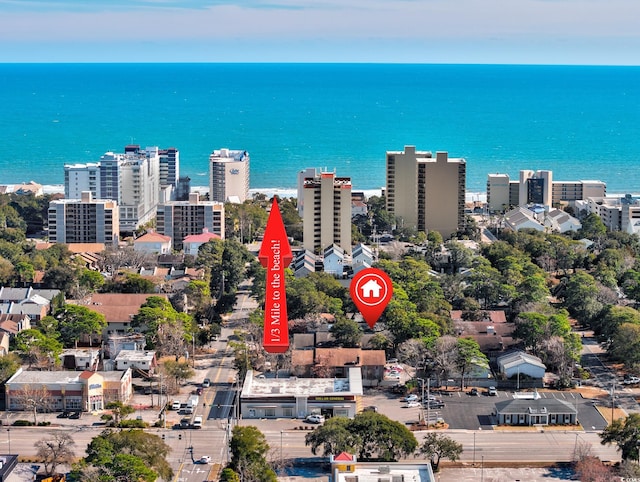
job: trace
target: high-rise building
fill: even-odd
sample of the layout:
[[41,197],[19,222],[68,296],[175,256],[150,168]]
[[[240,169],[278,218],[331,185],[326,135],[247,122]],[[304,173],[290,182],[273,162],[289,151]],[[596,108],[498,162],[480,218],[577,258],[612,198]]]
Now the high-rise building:
[[570,181],[553,181],[553,171],[543,170],[536,171],[528,170],[520,170],[519,179],[512,181],[507,174],[489,174],[487,180],[487,201],[489,212],[503,212],[515,206],[525,207],[532,204],[539,204],[550,208],[565,203],[569,203],[594,197],[604,197],[606,193],[606,182],[592,180]]
[[210,165],[210,188],[209,197],[210,201],[243,203],[249,196],[249,185],[250,159],[248,151],[224,149],[214,150],[209,159]]
[[202,234],[204,230],[224,238],[225,229],[224,218],[224,205],[219,202],[206,201],[200,200],[198,193],[191,193],[188,201],[172,201],[158,205],[156,224],[158,233],[171,237],[174,249],[182,251],[184,238],[188,236]]
[[103,155],[98,163],[65,165],[65,198],[70,199],[80,199],[82,192],[89,191],[95,199],[118,201],[120,212],[120,232],[131,232],[154,217],[160,194],[160,157],[158,147],[148,147],[142,151],[138,145],[127,145],[124,154],[108,152]]
[[466,187],[466,160],[459,158],[448,158],[448,152],[437,152],[435,158],[428,151],[416,151],[415,146],[405,146],[404,151],[391,151],[386,153],[386,203],[388,213],[394,216],[399,227],[408,227],[424,232],[436,230],[446,239],[464,226],[464,215]]
[[178,185],[179,175],[179,152],[176,148],[172,147],[171,148],[159,150],[159,164],[160,170],[159,177],[160,187],[166,187],[171,186],[174,191]]
[[119,237],[119,211],[117,202],[112,200],[93,200],[91,192],[86,191],[81,194],[81,199],[64,199],[51,201],[48,210],[48,223],[49,241],[53,243],[92,243],[117,244]]
[[304,203],[303,230],[303,244],[304,248],[318,254],[322,253],[326,248],[334,244],[339,246],[347,254],[351,254],[351,178],[337,177],[334,172],[326,172],[322,171],[304,179],[303,199]]

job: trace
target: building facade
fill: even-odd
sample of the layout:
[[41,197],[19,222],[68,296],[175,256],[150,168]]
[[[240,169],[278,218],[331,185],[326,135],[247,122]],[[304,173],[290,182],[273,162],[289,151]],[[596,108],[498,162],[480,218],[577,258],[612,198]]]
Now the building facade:
[[137,145],[127,145],[124,153],[106,152],[97,163],[65,165],[65,199],[81,199],[82,192],[89,191],[94,199],[118,201],[119,209],[120,231],[131,232],[141,225],[146,223],[154,217],[160,194],[160,156],[158,147],[148,147],[143,150]]
[[351,179],[344,177],[336,177],[335,172],[323,172],[318,172],[312,177],[305,178],[304,183],[303,196],[305,204],[303,222],[303,247],[315,253],[321,253],[327,248],[335,244],[343,250],[345,254],[351,254]]
[[118,202],[111,200],[94,200],[90,191],[81,192],[81,199],[63,199],[50,202],[48,212],[48,225],[49,241],[53,243],[103,243],[107,245],[114,245],[118,244],[120,229]]
[[393,216],[400,227],[408,227],[424,232],[432,230],[438,231],[446,239],[464,226],[464,215],[466,187],[466,161],[460,158],[456,159],[449,158],[447,152],[437,152],[435,158],[428,151],[416,151],[415,146],[405,146],[404,151],[391,151],[386,153],[386,197],[387,211]]
[[199,193],[191,193],[188,201],[175,201],[159,204],[157,211],[157,231],[163,235],[171,237],[173,248],[179,251],[183,249],[184,239],[189,236],[202,234],[205,230],[224,239],[225,226],[224,221],[224,204],[220,202],[206,201],[200,200]]
[[108,401],[118,400],[127,403],[132,395],[132,374],[131,370],[109,372],[84,371],[80,372],[56,371],[28,371],[21,368],[5,383],[6,406],[8,410],[17,411],[30,410],[33,400],[37,400],[39,410],[46,411],[76,410],[83,411],[102,411],[106,405],[105,396],[105,390],[109,390]]
[[249,198],[249,191],[250,157],[248,152],[243,150],[232,150],[224,148],[219,150],[214,150],[209,159],[210,171],[209,200],[223,203],[228,201],[238,203],[242,203]]
[[359,412],[362,403],[363,389],[360,367],[348,369],[348,378],[270,378],[254,376],[254,372],[250,369],[246,375],[240,399],[241,404],[240,411],[242,418],[302,418],[312,414],[320,414],[328,417],[341,416],[352,418]]
[[514,207],[525,207],[531,204],[537,204],[549,207],[565,204],[594,197],[601,197],[606,195],[606,185],[603,181],[591,180],[567,181],[553,181],[553,171],[543,170],[536,171],[530,170],[521,170],[519,174],[519,180],[511,181],[508,174],[489,174],[487,180],[487,200],[489,212],[504,212]]

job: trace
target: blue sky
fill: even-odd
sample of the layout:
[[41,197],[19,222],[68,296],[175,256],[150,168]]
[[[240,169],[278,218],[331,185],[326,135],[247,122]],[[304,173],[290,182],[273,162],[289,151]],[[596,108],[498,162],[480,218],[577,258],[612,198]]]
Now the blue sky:
[[254,0],[0,0],[0,62],[370,62],[640,65],[640,0]]

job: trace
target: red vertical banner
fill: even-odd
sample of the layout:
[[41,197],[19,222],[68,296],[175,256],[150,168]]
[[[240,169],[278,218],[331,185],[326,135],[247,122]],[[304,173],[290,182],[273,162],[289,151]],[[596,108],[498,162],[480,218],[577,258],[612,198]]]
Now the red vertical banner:
[[285,279],[284,271],[292,261],[293,257],[276,198],[274,197],[271,208],[258,258],[261,263],[266,269],[266,284],[263,344],[265,351],[272,353],[284,353],[289,347],[289,342]]

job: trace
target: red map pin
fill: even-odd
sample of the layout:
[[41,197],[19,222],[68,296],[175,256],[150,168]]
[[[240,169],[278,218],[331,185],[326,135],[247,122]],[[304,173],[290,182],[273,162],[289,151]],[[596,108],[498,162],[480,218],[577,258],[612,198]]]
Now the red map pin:
[[350,288],[350,292],[352,299],[370,328],[374,326],[386,307],[392,296],[393,292],[392,282],[390,278],[384,271],[374,268],[368,268],[362,270],[355,275],[351,282]]

